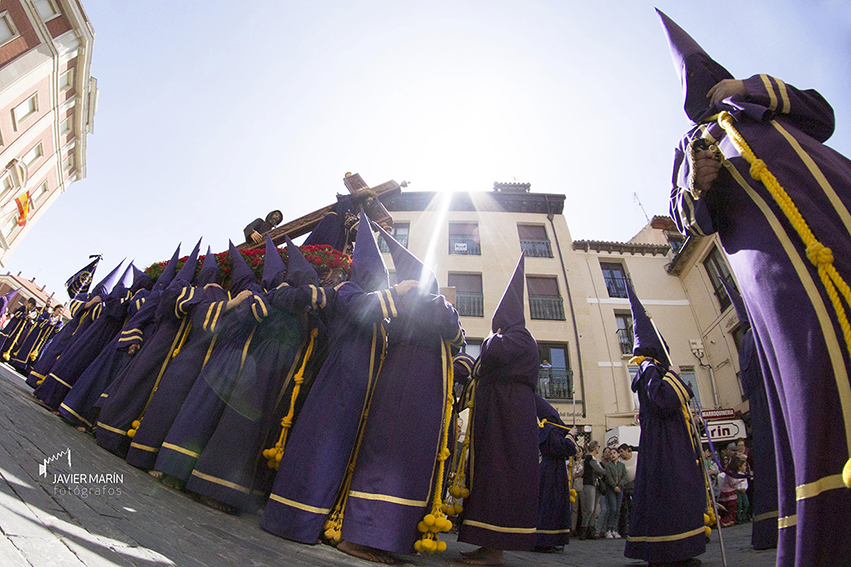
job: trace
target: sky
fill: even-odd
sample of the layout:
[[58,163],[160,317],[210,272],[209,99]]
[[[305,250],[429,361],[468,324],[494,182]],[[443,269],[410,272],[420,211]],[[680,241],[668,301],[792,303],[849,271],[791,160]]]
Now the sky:
[[797,87],[817,89],[835,108],[837,131],[827,144],[851,157],[851,11],[844,0],[740,1],[733,10],[690,1],[441,1],[415,2],[375,0],[354,2],[197,0],[128,2],[81,0],[95,30],[92,75],[98,79],[99,101],[87,154],[87,177],[71,185],[39,220],[8,261],[8,270],[37,280],[65,301],[64,281],[97,254],[104,256],[96,281],[125,256],[141,268],[169,258],[180,241],[186,255],[200,236],[216,253],[243,239],[242,227],[273,209],[283,210],[285,222],[334,202],[346,172],[357,172],[372,186],[389,180],[408,181],[408,191],[490,191],[494,182],[530,182],[532,192],[566,194],[564,213],[573,239],[628,241],[654,215],[667,215],[673,148],[688,127],[679,83],[654,5],[671,17],[738,79],[765,72]]

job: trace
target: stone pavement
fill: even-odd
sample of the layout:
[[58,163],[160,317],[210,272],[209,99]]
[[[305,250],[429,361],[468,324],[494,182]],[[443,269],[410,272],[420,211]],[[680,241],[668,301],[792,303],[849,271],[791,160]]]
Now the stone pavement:
[[[145,473],[98,447],[93,438],[74,429],[33,401],[23,379],[5,365],[0,366],[0,567],[48,566],[64,567],[143,566],[216,567],[228,565],[251,566],[302,566],[375,565],[345,555],[326,545],[307,546],[290,542],[267,533],[259,527],[259,515],[227,516],[165,487]],[[506,553],[507,566],[635,566],[644,564],[623,557],[624,540],[573,541],[562,554]],[[749,547],[750,524],[725,530],[728,566],[769,567],[775,565],[775,552],[755,552]],[[410,564],[424,567],[453,564],[461,551],[474,549],[449,537],[446,553],[402,558]],[[716,535],[702,559],[705,566],[722,566]]]

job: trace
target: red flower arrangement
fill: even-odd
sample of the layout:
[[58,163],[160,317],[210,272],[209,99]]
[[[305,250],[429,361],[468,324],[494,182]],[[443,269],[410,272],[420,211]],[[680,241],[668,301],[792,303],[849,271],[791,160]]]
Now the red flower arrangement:
[[[321,277],[329,271],[340,270],[346,274],[350,274],[352,263],[351,257],[327,245],[300,246],[302,253]],[[259,282],[262,277],[265,260],[265,248],[254,248],[239,251]],[[225,287],[229,284],[232,267],[228,251],[214,254],[218,266],[223,275],[222,282]],[[153,281],[157,280],[167,265],[167,260],[151,264],[144,272]],[[286,264],[287,258],[287,252],[285,248],[277,250]],[[177,261],[178,272],[189,257],[185,256]],[[200,270],[205,256],[200,256],[196,270],[196,277]]]

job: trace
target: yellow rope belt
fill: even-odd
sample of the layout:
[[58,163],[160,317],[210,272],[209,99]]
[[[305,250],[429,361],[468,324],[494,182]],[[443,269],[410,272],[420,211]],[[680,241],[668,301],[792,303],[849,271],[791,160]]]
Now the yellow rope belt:
[[[354,470],[356,466],[374,391],[381,373],[386,354],[386,331],[381,323],[373,323],[373,330],[369,374],[368,378],[369,382],[356,440],[335,505],[324,526],[325,530],[324,536],[335,545],[341,541],[341,531]],[[374,366],[374,358],[378,341],[379,332],[381,336],[379,360],[377,371]]]
[[[752,178],[763,183],[804,243],[807,257],[816,268],[822,283],[834,309],[844,336],[847,348],[851,352],[851,327],[842,300],[851,306],[851,289],[833,265],[834,253],[817,239],[791,198],[762,160],[757,157],[742,136],[733,126],[734,118],[725,110],[718,116],[718,123],[725,131],[740,154],[750,165],[750,174]],[[844,466],[842,476],[846,486],[851,488],[851,457]]]
[[299,394],[301,385],[304,380],[304,374],[307,363],[313,351],[315,340],[318,335],[319,330],[315,328],[310,331],[309,343],[306,348],[302,363],[298,371],[293,378],[294,384],[288,414],[281,420],[282,430],[275,446],[263,451],[263,457],[267,459],[267,463],[269,467],[277,470],[282,458],[289,431],[292,426],[295,404]]

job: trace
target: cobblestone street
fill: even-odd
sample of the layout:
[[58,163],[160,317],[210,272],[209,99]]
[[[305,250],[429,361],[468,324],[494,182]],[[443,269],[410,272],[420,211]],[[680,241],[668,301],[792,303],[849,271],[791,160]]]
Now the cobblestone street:
[[[166,488],[153,478],[98,447],[92,437],[80,433],[36,403],[21,378],[4,365],[0,369],[0,504],[0,565],[7,567],[36,566],[199,566],[296,566],[373,565],[350,557],[324,545],[308,546],[289,542],[263,531],[259,526],[259,515],[229,516],[207,507],[184,495]],[[615,566],[643,565],[623,557],[624,540],[572,541],[563,554],[506,553],[506,565]],[[728,566],[770,567],[775,563],[775,551],[754,552],[749,546],[750,524],[725,530]],[[433,556],[403,557],[407,564],[425,566],[453,564],[460,552],[474,548],[454,541],[450,535],[447,552]],[[723,564],[716,535],[702,559],[705,566],[719,567]],[[46,459],[62,453],[60,457],[40,470]],[[81,476],[56,478],[71,473]]]

